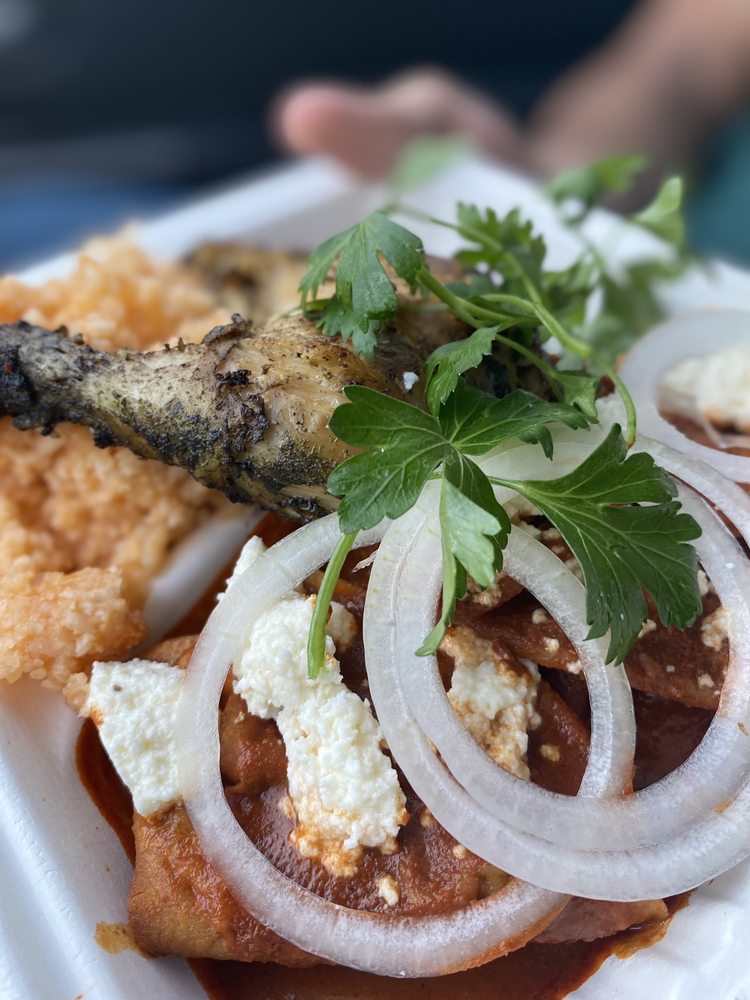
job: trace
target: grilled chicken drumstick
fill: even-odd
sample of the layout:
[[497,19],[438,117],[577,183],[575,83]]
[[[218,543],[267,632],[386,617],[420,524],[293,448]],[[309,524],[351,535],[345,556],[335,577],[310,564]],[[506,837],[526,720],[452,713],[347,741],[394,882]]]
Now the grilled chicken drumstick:
[[284,317],[258,328],[236,315],[230,324],[213,329],[202,342],[150,352],[120,351],[113,355],[97,351],[63,331],[53,332],[23,323],[0,326],[0,415],[11,415],[19,429],[38,427],[49,433],[57,423],[72,422],[90,427],[97,446],[124,445],[140,456],[184,467],[202,484],[216,488],[235,501],[253,501],[297,519],[308,519],[330,510],[336,503],[324,488],[330,471],[350,453],[327,429],[327,423],[347,384],[358,383],[406,399],[405,373],[419,371],[425,355],[446,338],[446,322],[432,323],[433,339],[411,340],[397,322],[382,331],[374,361],[365,361],[349,344],[322,334],[312,322],[299,315]]
[[[70,422],[88,426],[98,447],[123,446],[143,457],[186,468],[201,484],[218,489],[235,502],[254,502],[300,521],[331,511],[338,501],[325,490],[331,470],[352,452],[326,429],[333,410],[344,400],[343,388],[354,383],[420,403],[422,387],[415,379],[428,355],[440,345],[463,337],[470,331],[450,313],[419,309],[401,282],[396,283],[404,307],[380,329],[374,358],[370,362],[355,352],[350,342],[324,335],[312,321],[299,314],[278,314],[294,304],[305,256],[281,251],[265,251],[229,244],[204,244],[186,262],[213,288],[220,302],[256,319],[257,325],[237,314],[228,325],[213,329],[202,342],[143,353],[123,349],[112,355],[93,349],[65,330],[51,331],[22,322],[0,326],[0,416],[10,415],[19,429],[39,428],[49,434],[58,423]],[[501,394],[520,384],[542,394],[547,390],[534,367],[509,363],[501,348],[473,378],[484,388]],[[454,262],[430,258],[431,270],[446,280],[464,273]]]

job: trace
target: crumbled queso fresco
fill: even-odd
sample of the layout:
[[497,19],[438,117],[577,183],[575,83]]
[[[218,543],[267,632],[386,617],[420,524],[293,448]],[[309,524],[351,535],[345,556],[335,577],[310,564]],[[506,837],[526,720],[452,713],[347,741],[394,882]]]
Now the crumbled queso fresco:
[[526,758],[528,743],[528,729],[537,726],[540,720],[535,708],[539,677],[538,669],[533,663],[520,667],[515,661],[511,663],[498,654],[489,640],[478,638],[468,628],[456,627],[447,632],[440,649],[454,659],[454,669],[448,697],[456,713],[476,741],[496,762],[518,777],[529,780],[530,774]]
[[728,618],[726,610],[723,606],[719,606],[716,610],[704,617],[701,624],[701,635],[702,643],[707,647],[719,652],[728,636]]
[[[397,774],[382,748],[382,734],[368,703],[344,685],[335,655],[336,647],[345,648],[356,635],[356,623],[346,609],[334,603],[328,625],[327,671],[314,681],[308,680],[306,644],[315,598],[291,593],[259,617],[235,666],[234,690],[244,698],[250,712],[262,718],[274,718],[285,743],[288,763],[288,790],[296,825],[292,838],[302,855],[319,858],[335,874],[352,874],[364,847],[376,847],[387,853],[395,850],[397,830],[408,818]],[[179,801],[174,742],[175,714],[184,672],[161,663],[95,663],[86,711],[98,724],[102,741],[117,770],[133,794],[135,809],[144,816],[159,812]],[[235,570],[235,576],[247,569],[265,549],[261,540],[254,537],[246,546]]]
[[[335,655],[336,646],[346,648],[357,632],[353,617],[341,606],[334,603],[328,625],[327,670],[312,682],[307,676],[307,639],[316,597],[291,593],[260,617],[252,629],[246,649],[234,666],[236,692],[244,698],[250,712],[262,718],[274,718],[286,746],[288,790],[298,820],[292,838],[301,854],[320,859],[334,874],[352,873],[363,847],[376,847],[387,853],[395,850],[398,827],[408,820],[403,792],[392,764],[381,748],[382,734],[368,703],[344,685]],[[242,555],[240,571],[262,552],[262,544],[254,540],[252,549]]]
[[[353,874],[365,847],[378,848],[385,853],[395,852],[398,829],[407,821],[406,802],[395,770],[383,749],[383,737],[368,703],[345,686],[335,651],[346,649],[356,636],[356,622],[343,606],[334,603],[327,628],[327,669],[313,682],[307,678],[307,638],[316,598],[292,591],[258,618],[234,667],[234,688],[255,716],[275,720],[285,744],[288,764],[288,812],[296,825],[290,837],[302,855],[318,859],[336,875]],[[179,802],[175,736],[175,718],[185,672],[170,665],[135,659],[127,663],[94,663],[86,711],[98,725],[102,741],[120,776],[132,792],[136,811],[148,817]],[[536,666],[503,659],[490,642],[476,637],[468,628],[454,628],[446,635],[441,648],[455,660],[449,702],[474,738],[498,763],[521,778],[529,779],[527,760],[528,729],[539,724],[535,706],[539,676]],[[256,536],[247,543],[235,569],[234,577],[247,570],[266,548]],[[396,905],[398,888],[387,883],[379,888],[386,905]],[[424,810],[419,822],[427,823],[428,812]]]
[[120,777],[131,792],[136,811],[146,816],[159,813],[179,800],[179,788],[174,741],[177,708],[184,677],[183,671],[165,664],[144,660],[132,660],[126,663],[114,662],[96,662],[93,667],[87,703],[83,711],[97,723],[102,742]]
[[750,346],[738,345],[706,356],[685,359],[663,377],[662,386],[669,396],[686,406],[695,408],[711,422],[720,427],[733,426],[744,432],[750,431]]

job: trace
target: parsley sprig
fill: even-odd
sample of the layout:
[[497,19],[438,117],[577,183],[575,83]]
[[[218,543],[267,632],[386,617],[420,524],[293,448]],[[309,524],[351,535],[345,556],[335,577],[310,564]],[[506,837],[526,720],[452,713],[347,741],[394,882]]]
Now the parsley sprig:
[[[589,420],[573,406],[544,400],[519,390],[497,400],[460,382],[435,417],[411,404],[356,385],[345,389],[349,401],[335,410],[330,426],[339,439],[365,450],[336,467],[328,482],[331,493],[343,497],[339,510],[344,555],[351,547],[357,531],[372,527],[385,518],[396,518],[412,508],[429,478],[441,478],[439,511],[444,569],[442,617],[418,652],[434,653],[453,617],[456,602],[465,596],[468,576],[486,589],[503,566],[502,555],[511,527],[507,513],[494,497],[493,484],[510,487],[539,509],[558,530],[580,563],[587,590],[587,618],[592,638],[610,632],[608,659],[621,662],[649,614],[643,589],[652,595],[662,622],[685,628],[701,611],[695,550],[687,543],[701,533],[693,519],[680,512],[672,480],[647,454],[628,455],[621,429],[615,424],[602,444],[573,472],[557,479],[540,481],[488,477],[474,460],[513,437],[541,444],[549,455],[553,454],[549,424],[560,423],[580,430]],[[320,597],[320,629],[324,631],[328,610]],[[321,660],[311,659],[311,674],[316,676]]]
[[677,490],[671,478],[645,453],[628,455],[619,425],[614,425],[603,443],[573,472],[555,480],[537,482],[492,478],[492,482],[515,489],[541,511],[558,530],[581,566],[587,593],[587,610],[590,639],[610,633],[608,661],[622,662],[648,615],[644,589],[652,596],[662,623],[686,629],[701,611],[696,551],[687,543],[701,535],[699,527],[690,516],[679,512],[680,504],[673,499]]
[[[495,497],[492,485],[507,485],[528,499],[555,525],[579,561],[587,588],[587,614],[592,638],[610,632],[609,659],[620,661],[636,638],[648,612],[644,592],[651,594],[662,622],[685,628],[700,611],[696,557],[689,543],[700,532],[693,519],[679,512],[670,478],[645,455],[627,456],[627,447],[634,440],[636,415],[630,397],[616,374],[601,331],[614,323],[620,298],[620,344],[627,311],[628,290],[637,277],[653,299],[652,282],[678,270],[685,253],[680,214],[681,182],[670,179],[647,209],[630,219],[672,246],[676,254],[671,263],[632,265],[624,278],[615,276],[579,229],[593,206],[609,192],[623,190],[642,164],[634,158],[618,158],[560,177],[549,189],[565,223],[580,233],[581,256],[563,271],[546,268],[546,243],[517,209],[502,216],[459,203],[455,220],[428,220],[456,231],[467,244],[456,256],[467,268],[466,280],[444,284],[429,269],[420,238],[380,211],[325,242],[313,252],[300,287],[302,308],[328,333],[352,338],[356,350],[371,358],[380,324],[399,308],[394,277],[432,301],[423,307],[449,309],[473,331],[467,338],[439,347],[424,364],[425,409],[357,385],[346,388],[347,402],[336,409],[328,426],[339,439],[361,451],[334,469],[327,486],[338,497],[342,540],[329,563],[314,612],[308,648],[310,674],[315,677],[325,662],[325,625],[336,579],[358,532],[412,508],[429,478],[440,479],[439,513],[443,554],[443,598],[441,619],[418,652],[433,653],[453,618],[456,602],[465,595],[469,576],[487,588],[500,570],[511,523]],[[576,471],[555,481],[491,480],[474,460],[514,437],[537,444],[552,458],[551,424],[560,423],[581,431],[597,419],[596,401],[601,373],[607,373],[623,397],[628,421],[626,438],[618,426]],[[500,345],[537,367],[549,386],[551,401],[517,389],[500,400],[470,387],[463,379]],[[573,362],[568,368],[555,367],[539,345],[547,344]],[[322,300],[317,297],[335,265],[334,291]],[[597,291],[604,305],[592,322],[591,300]]]

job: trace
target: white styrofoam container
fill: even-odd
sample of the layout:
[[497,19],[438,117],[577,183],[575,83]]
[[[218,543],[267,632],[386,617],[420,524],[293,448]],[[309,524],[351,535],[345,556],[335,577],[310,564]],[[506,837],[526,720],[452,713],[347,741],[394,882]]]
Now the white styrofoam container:
[[[118,841],[81,786],[76,770],[74,749],[80,723],[58,697],[26,679],[0,693],[0,999],[5,1000],[114,1000],[189,1000],[205,996],[186,964],[177,958],[145,959],[128,950],[112,955],[102,951],[93,938],[97,922],[126,922],[125,906],[131,870]],[[221,192],[137,229],[134,237],[157,257],[180,255],[203,239],[244,238],[267,246],[307,248],[339,230],[381,203],[383,193],[374,187],[361,187],[332,165],[312,160]],[[573,994],[579,1000],[641,1000],[645,997],[679,1000],[750,1000],[750,968],[745,949],[750,936],[750,863],[745,863],[695,893],[689,906],[675,916],[663,941],[626,959],[609,958],[597,974]],[[459,198],[505,211],[518,204],[533,217],[547,238],[552,260],[563,265],[576,246],[532,183],[495,165],[472,161],[430,184],[408,201],[437,215],[446,215]],[[174,590],[200,564],[208,583],[247,531],[249,513],[240,511],[236,519],[213,524],[185,543],[156,587],[151,608],[154,631],[167,627],[174,608],[189,603],[187,592]],[[750,274],[720,263],[709,273],[694,273],[664,293],[671,312],[711,306],[750,308]],[[451,253],[455,248],[455,236],[442,228],[410,225],[420,230],[431,253]],[[73,258],[61,257],[25,272],[21,277],[33,283],[67,272]],[[628,232],[618,238],[618,255],[633,256],[654,246],[645,234]],[[610,215],[594,214],[588,228],[592,238],[601,242],[616,225]]]

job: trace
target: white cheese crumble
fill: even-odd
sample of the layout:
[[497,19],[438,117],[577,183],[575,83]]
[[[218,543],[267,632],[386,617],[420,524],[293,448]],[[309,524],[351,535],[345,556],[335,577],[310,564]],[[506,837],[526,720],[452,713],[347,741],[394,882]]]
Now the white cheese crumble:
[[241,551],[227,584],[227,589],[267,550],[265,544],[260,536],[254,535],[248,539]]
[[544,609],[538,608],[533,611],[531,620],[533,624],[537,625],[545,623],[549,621],[549,617]]
[[478,638],[469,629],[458,627],[450,630],[442,641],[441,649],[454,659],[454,669],[448,697],[455,711],[475,740],[504,768],[524,779],[530,778],[526,756],[528,745],[527,730],[540,722],[535,707],[539,676],[537,667],[531,663],[522,668],[499,655],[490,641]]
[[246,647],[234,665],[234,690],[243,697],[252,715],[275,719],[286,746],[288,791],[298,821],[291,838],[302,855],[318,858],[336,874],[352,874],[364,847],[378,847],[384,852],[395,851],[398,828],[409,818],[396,771],[382,749],[382,734],[368,703],[343,684],[335,647],[346,647],[356,635],[356,622],[346,609],[334,603],[327,627],[326,669],[315,681],[307,677],[307,638],[316,598],[291,593],[259,617],[250,633]]
[[397,882],[389,873],[377,880],[378,890],[378,894],[388,906],[393,906],[397,905],[400,899],[400,893]]
[[653,631],[657,628],[656,622],[650,619],[647,619],[640,630],[637,638],[642,638],[649,633]]
[[520,495],[505,503],[505,507],[511,522],[515,524],[524,521],[528,521],[541,515],[541,511],[524,497]]
[[128,662],[97,662],[93,664],[89,693],[83,712],[97,723],[102,742],[119,776],[131,792],[136,811],[145,817],[169,808],[180,799],[174,739],[177,707],[184,678],[182,670],[158,662],[136,659]]
[[714,683],[713,679],[709,673],[704,673],[698,676],[698,686],[705,688],[714,688]]
[[706,356],[684,359],[662,378],[662,388],[665,403],[682,410],[695,409],[704,415],[707,420],[720,427],[734,426],[744,432],[750,431],[750,345],[738,345]]
[[728,638],[728,619],[726,611],[721,605],[713,612],[705,617],[701,624],[701,635],[702,643],[707,647],[720,652],[723,642]]
[[423,807],[420,811],[418,819],[421,826],[426,829],[431,828],[435,823],[434,817],[427,807]]
[[468,578],[467,593],[472,602],[486,608],[491,609],[500,605],[503,601],[503,590],[508,578],[504,572],[500,572],[496,574],[495,579],[489,587],[482,589],[472,578]]
[[410,392],[412,390],[419,380],[419,376],[416,372],[407,371],[402,374],[402,381],[406,392]]
[[551,762],[559,762],[560,758],[560,753],[559,749],[556,745],[544,743],[540,747],[540,755]]

